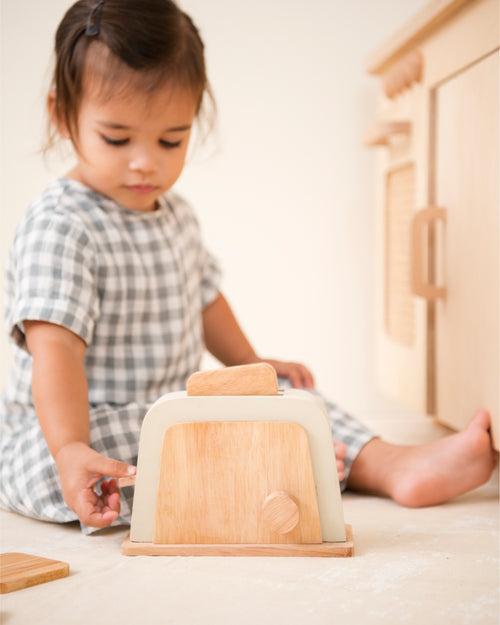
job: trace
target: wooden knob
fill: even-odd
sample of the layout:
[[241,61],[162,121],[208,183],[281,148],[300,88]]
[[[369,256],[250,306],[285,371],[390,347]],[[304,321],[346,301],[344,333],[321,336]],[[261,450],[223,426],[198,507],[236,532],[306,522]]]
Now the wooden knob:
[[286,491],[275,491],[268,495],[262,504],[262,513],[263,519],[266,524],[271,530],[280,534],[286,534],[296,527],[299,521],[299,509],[296,503]]

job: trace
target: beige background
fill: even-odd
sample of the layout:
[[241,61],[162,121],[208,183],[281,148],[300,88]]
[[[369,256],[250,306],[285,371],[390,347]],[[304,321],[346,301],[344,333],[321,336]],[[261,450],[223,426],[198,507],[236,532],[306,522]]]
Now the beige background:
[[[208,144],[193,155],[177,187],[196,205],[207,243],[225,268],[223,289],[260,355],[306,362],[316,375],[318,386],[325,394],[354,412],[372,415],[400,411],[378,394],[374,384],[373,306],[374,256],[373,154],[362,147],[361,136],[375,114],[375,81],[365,74],[364,63],[369,52],[424,4],[424,0],[355,0],[349,3],[338,0],[283,0],[244,2],[240,0],[187,0],[181,4],[193,17],[205,39],[209,73],[219,107],[219,126]],[[49,83],[52,40],[57,24],[71,1],[1,0],[1,193],[0,262],[3,268],[15,225],[28,204],[50,179],[68,169],[71,162],[52,157],[46,164],[38,153],[44,126],[44,98]],[[4,381],[8,365],[8,344],[3,335],[0,344],[0,383]],[[207,358],[204,367],[214,363]]]

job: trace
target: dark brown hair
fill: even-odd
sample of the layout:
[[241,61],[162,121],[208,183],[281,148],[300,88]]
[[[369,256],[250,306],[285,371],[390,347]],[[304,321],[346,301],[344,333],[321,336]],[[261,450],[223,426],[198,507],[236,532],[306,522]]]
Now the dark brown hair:
[[[200,122],[200,113],[205,93],[214,114],[215,103],[207,77],[204,58],[204,45],[199,33],[191,18],[170,0],[79,0],[67,10],[58,27],[55,38],[55,66],[51,88],[55,95],[53,117],[67,127],[72,142],[76,146],[78,113],[84,90],[84,80],[87,72],[91,74],[93,88],[97,87],[99,96],[106,99],[119,93],[140,90],[150,93],[167,84],[191,90],[197,102],[197,117]],[[49,118],[48,136],[44,151],[48,150],[54,143],[57,132]]]

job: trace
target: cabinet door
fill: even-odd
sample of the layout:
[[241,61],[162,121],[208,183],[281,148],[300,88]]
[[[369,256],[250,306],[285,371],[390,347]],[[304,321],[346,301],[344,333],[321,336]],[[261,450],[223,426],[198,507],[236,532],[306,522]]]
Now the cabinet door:
[[408,123],[410,132],[390,136],[378,155],[378,169],[376,239],[377,243],[376,284],[376,329],[377,385],[384,395],[396,400],[402,408],[420,413],[427,413],[427,378],[428,304],[426,300],[414,296],[411,283],[411,239],[412,223],[418,210],[428,204],[428,134],[429,120],[428,91],[420,86],[415,86],[393,101],[386,103],[381,117],[386,123],[381,126],[391,126],[394,121]]
[[493,431],[497,449],[499,433],[499,226],[499,55],[496,51],[439,86],[435,93],[435,203],[447,210],[447,222],[437,243],[436,273],[441,274],[447,292],[445,299],[436,303],[435,332],[435,369],[436,413],[437,419],[456,429],[464,429],[477,408],[486,407],[494,418]]

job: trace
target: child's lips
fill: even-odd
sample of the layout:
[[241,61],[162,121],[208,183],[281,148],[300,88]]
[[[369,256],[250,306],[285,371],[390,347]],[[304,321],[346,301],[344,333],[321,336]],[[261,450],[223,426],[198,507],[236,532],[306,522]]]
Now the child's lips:
[[144,194],[150,193],[158,189],[158,187],[154,185],[126,185],[126,188],[132,191],[137,193]]

